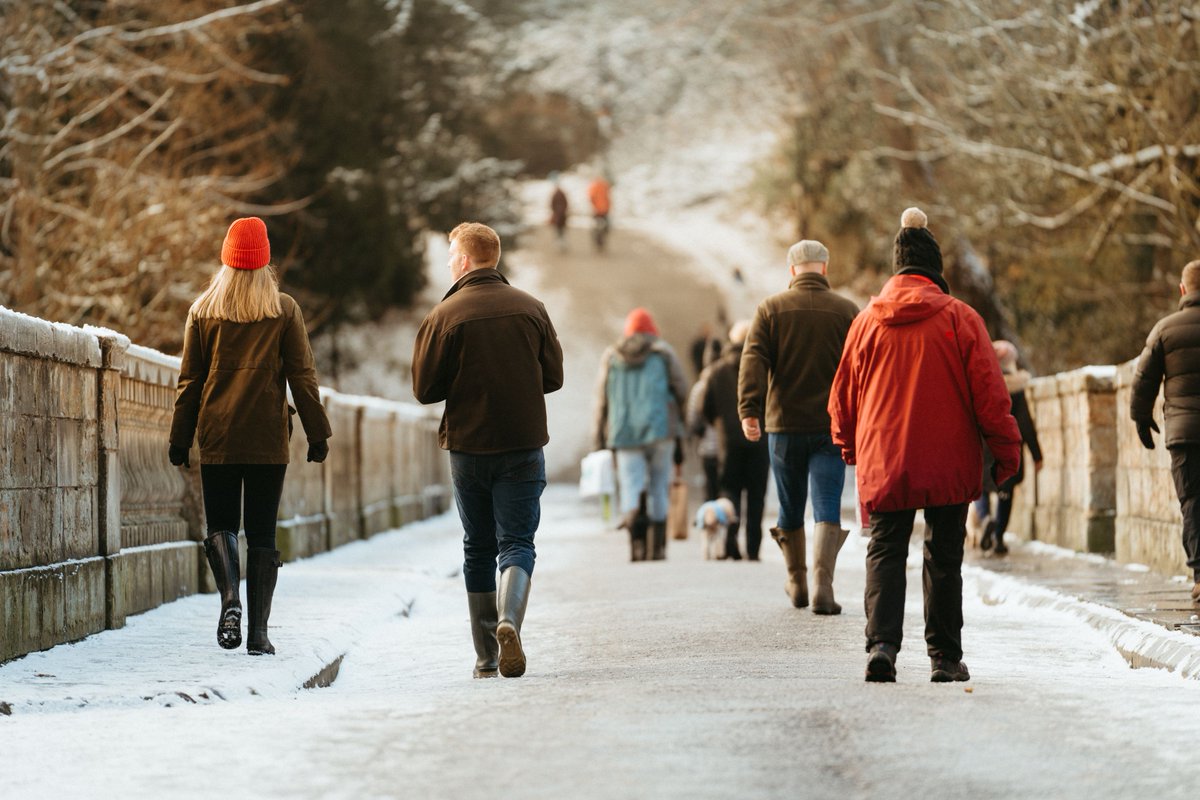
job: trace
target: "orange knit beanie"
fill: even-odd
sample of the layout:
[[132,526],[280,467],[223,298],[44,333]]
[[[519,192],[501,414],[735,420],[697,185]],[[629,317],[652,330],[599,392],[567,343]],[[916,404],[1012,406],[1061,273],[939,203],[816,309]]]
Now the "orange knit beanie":
[[657,336],[659,332],[655,323],[649,312],[645,308],[638,307],[629,312],[626,319],[624,330],[624,336],[628,337],[638,333],[645,333]]
[[222,263],[233,268],[247,270],[255,270],[267,265],[270,260],[270,247],[265,224],[259,217],[239,218],[231,224],[224,241],[221,252]]

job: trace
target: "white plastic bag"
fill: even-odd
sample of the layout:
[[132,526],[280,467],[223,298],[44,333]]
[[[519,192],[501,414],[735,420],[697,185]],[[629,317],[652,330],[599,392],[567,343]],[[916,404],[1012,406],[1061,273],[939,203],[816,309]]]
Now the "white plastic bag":
[[608,450],[601,450],[590,453],[581,460],[581,473],[579,485],[579,489],[581,497],[591,497],[615,494],[615,473],[613,461],[613,453]]

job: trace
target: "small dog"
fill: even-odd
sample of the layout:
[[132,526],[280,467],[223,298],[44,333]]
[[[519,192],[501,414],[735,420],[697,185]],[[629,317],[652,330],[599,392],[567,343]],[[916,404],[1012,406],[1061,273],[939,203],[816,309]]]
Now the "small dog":
[[638,508],[634,511],[629,513],[619,524],[618,528],[628,530],[630,538],[631,554],[630,560],[635,562],[647,560],[648,554],[648,538],[650,523],[650,519],[647,512],[647,494],[644,490],[640,495]]
[[707,501],[698,508],[695,519],[694,527],[701,528],[705,531],[702,543],[705,560],[720,560],[726,558],[726,545],[728,526],[738,522],[736,510],[729,499],[723,497],[715,500]]

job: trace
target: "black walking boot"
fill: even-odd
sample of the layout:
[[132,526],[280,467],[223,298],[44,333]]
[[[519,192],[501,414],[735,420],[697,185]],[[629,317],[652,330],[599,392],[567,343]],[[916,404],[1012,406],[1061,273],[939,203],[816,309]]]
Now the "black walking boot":
[[522,568],[516,566],[505,568],[500,577],[497,606],[499,619],[496,631],[499,648],[498,670],[503,677],[521,677],[526,669],[526,659],[521,642],[520,633],[527,606],[530,587],[530,576]]
[[275,654],[275,650],[268,637],[268,625],[273,595],[276,586],[278,570],[281,565],[279,558],[279,551],[268,548],[249,548],[247,570],[247,594],[249,610],[247,650],[250,655]]
[[895,660],[898,653],[898,646],[886,643],[876,643],[871,649],[867,664],[865,678],[866,682],[896,682]]
[[492,678],[498,676],[498,666],[499,644],[497,638],[498,615],[497,602],[497,593],[493,591],[482,593],[468,592],[468,599],[473,641],[477,657],[473,673],[474,678]]
[[962,662],[939,657],[931,657],[931,682],[964,682],[970,680],[970,675],[966,665]]
[[234,649],[240,647],[242,640],[241,628],[242,608],[240,600],[240,569],[237,532],[219,531],[211,534],[204,540],[204,547],[221,599],[221,609],[217,631],[217,641],[223,649]]

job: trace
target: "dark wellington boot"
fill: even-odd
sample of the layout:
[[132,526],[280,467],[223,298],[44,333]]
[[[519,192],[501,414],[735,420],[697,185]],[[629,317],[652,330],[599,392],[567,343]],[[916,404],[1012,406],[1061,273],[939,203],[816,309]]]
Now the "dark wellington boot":
[[204,547],[221,599],[221,609],[217,631],[217,641],[223,649],[234,649],[240,647],[242,640],[241,628],[242,608],[240,597],[240,570],[237,532],[219,531],[211,534],[204,540]]
[[667,538],[666,533],[666,521],[650,522],[651,538],[651,560],[664,560],[666,557]]
[[518,567],[507,567],[500,576],[497,602],[499,620],[496,631],[499,648],[498,670],[503,677],[521,677],[526,669],[526,658],[520,637],[520,633],[527,606],[530,588],[530,575]]
[[497,592],[476,593],[468,592],[468,601],[473,641],[477,659],[473,673],[474,678],[492,678],[498,676],[498,664],[499,646],[496,633],[498,623]]
[[279,551],[267,548],[249,548],[247,570],[247,593],[249,612],[247,644],[247,650],[250,655],[275,654],[275,650],[268,637],[268,622],[279,569]]
[[630,540],[630,560],[634,562],[647,560],[647,523],[644,515],[639,509],[628,513],[625,518],[618,527],[627,529]]

